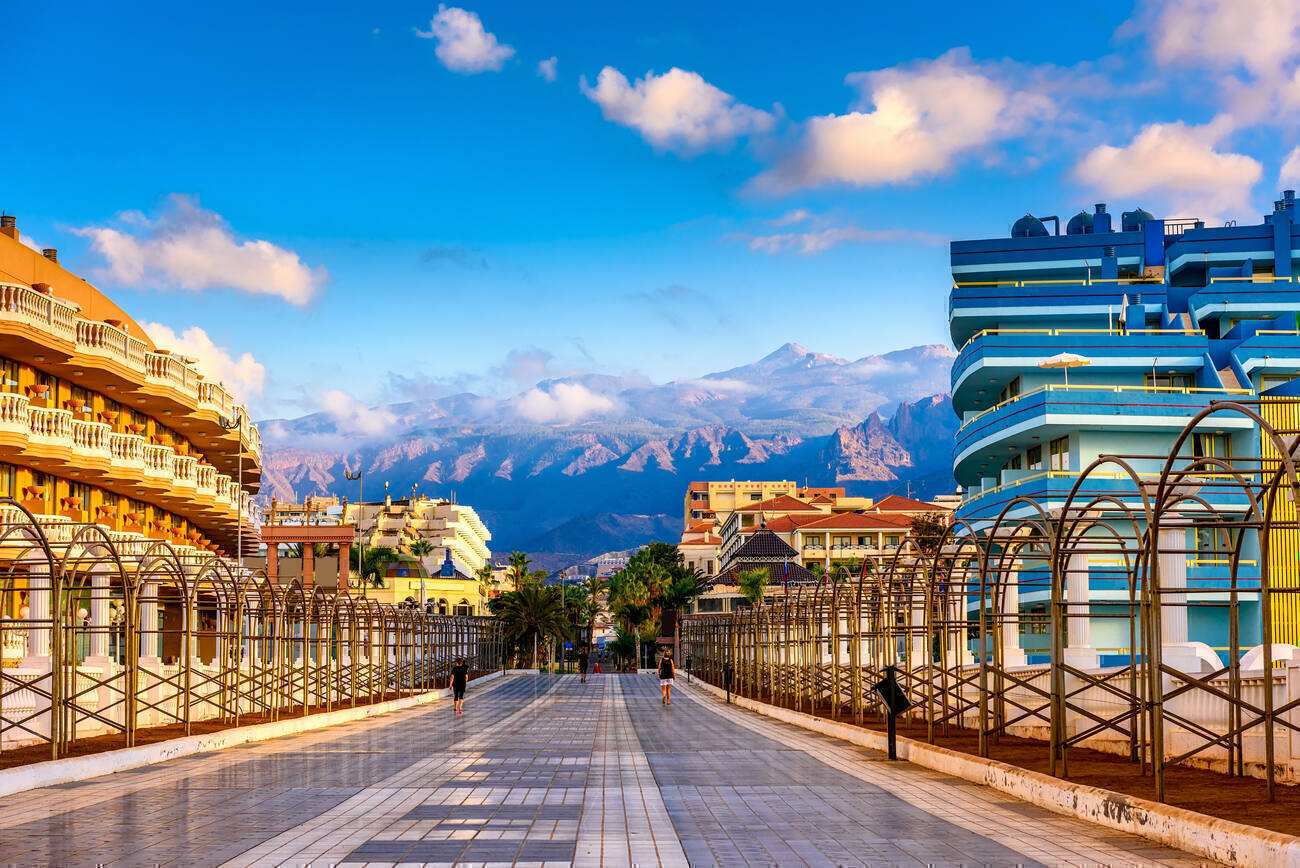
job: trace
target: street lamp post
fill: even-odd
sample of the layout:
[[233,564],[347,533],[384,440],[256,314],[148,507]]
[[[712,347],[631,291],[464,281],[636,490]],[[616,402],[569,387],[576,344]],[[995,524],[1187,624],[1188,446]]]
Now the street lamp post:
[[219,423],[223,429],[235,432],[238,464],[237,478],[238,489],[236,502],[237,510],[237,563],[242,570],[243,564],[242,537],[242,506],[244,495],[244,491],[242,483],[242,459],[243,451],[241,423],[237,414],[234,419],[228,419],[223,416],[219,416]]
[[355,473],[345,470],[345,479],[358,481],[359,485],[358,496],[356,529],[358,553],[358,565],[357,569],[361,584],[363,598],[367,596],[367,588],[369,581],[364,571],[365,567],[364,556],[364,538],[361,531],[361,523],[363,512],[363,479],[364,471],[359,467]]

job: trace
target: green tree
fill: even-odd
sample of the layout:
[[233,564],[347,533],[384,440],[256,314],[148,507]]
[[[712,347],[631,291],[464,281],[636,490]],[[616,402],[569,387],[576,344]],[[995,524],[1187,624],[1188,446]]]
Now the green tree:
[[911,535],[915,544],[920,551],[928,555],[933,555],[938,551],[947,528],[947,520],[943,512],[927,512],[919,514],[911,518]]
[[359,562],[358,550],[357,546],[352,546],[350,553],[352,567],[363,582],[368,582],[374,587],[383,587],[382,573],[385,567],[397,558],[397,552],[390,547],[382,546],[366,548],[364,564]]
[[421,539],[410,543],[407,547],[410,554],[418,559],[422,567],[424,558],[433,553],[434,547],[430,542]]
[[615,659],[616,666],[620,666],[632,657],[636,652],[638,640],[635,635],[622,627],[615,626],[615,639],[605,647]]
[[526,553],[519,551],[512,551],[509,558],[509,568],[507,574],[513,586],[517,589],[531,582],[536,575],[531,569],[531,563]]
[[529,583],[501,596],[500,616],[506,638],[517,644],[532,643],[532,664],[535,669],[538,663],[538,644],[551,639],[568,639],[572,634],[562,605],[558,588]]
[[673,577],[662,593],[660,599],[664,613],[663,617],[667,618],[671,615],[672,623],[673,647],[678,650],[680,635],[680,613],[705,591],[704,577],[698,571],[683,566],[674,571]]
[[650,590],[637,571],[626,569],[614,575],[610,581],[609,604],[611,610],[636,637],[636,657],[638,668],[641,661],[641,651],[640,630],[653,616],[653,611],[650,605]]

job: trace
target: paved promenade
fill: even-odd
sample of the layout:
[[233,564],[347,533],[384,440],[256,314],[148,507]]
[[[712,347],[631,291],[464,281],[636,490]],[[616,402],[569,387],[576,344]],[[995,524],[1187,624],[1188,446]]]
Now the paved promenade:
[[469,863],[551,865],[861,865],[1204,864],[1195,858],[1137,838],[1066,819],[983,788],[905,764],[885,762],[879,754],[765,719],[682,689],[671,708],[661,706],[654,676],[602,676],[582,686],[574,676],[516,676],[471,689],[463,716],[452,716],[449,702],[395,713],[374,719],[0,799],[0,863],[20,865],[369,865]]

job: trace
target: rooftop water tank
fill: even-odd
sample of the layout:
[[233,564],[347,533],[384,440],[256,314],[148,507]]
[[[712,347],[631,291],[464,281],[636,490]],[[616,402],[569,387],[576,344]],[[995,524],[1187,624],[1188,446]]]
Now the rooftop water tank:
[[1139,208],[1129,212],[1123,212],[1121,220],[1122,231],[1136,231],[1141,230],[1144,224],[1148,221],[1154,219],[1153,215],[1143,209]]
[[1011,237],[1017,238],[1045,236],[1049,234],[1041,220],[1027,213],[1015,222],[1012,228]]
[[1067,222],[1066,235],[1087,234],[1093,232],[1093,215],[1081,210]]

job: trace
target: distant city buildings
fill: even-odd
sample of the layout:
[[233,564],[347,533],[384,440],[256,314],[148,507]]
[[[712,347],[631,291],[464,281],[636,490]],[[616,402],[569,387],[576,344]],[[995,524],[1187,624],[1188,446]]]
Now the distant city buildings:
[[720,483],[691,482],[687,491],[688,520],[677,547],[685,563],[710,580],[713,588],[700,599],[695,611],[725,611],[744,604],[735,586],[737,574],[748,569],[768,569],[770,586],[775,594],[792,584],[802,584],[846,569],[855,576],[865,559],[882,557],[895,550],[910,534],[913,517],[924,514],[950,515],[950,500],[940,504],[891,495],[876,502],[872,498],[848,495],[843,487],[801,487],[789,482],[732,482]]
[[[365,549],[389,548],[396,552],[396,558],[379,567],[378,583],[368,580],[365,593],[392,602],[424,602],[444,614],[483,614],[492,589],[487,570],[496,578],[503,571],[491,564],[490,533],[474,508],[445,499],[422,496],[361,503],[343,503],[341,522],[355,526]],[[412,548],[420,542],[431,549],[421,557]]]

